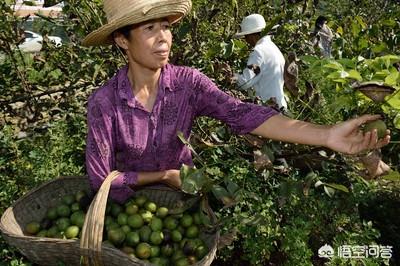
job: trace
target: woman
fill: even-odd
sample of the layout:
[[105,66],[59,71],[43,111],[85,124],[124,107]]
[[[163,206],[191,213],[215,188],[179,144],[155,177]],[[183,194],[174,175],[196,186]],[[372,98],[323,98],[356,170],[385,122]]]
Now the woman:
[[125,53],[128,60],[128,65],[119,70],[113,78],[100,88],[90,97],[88,105],[88,131],[86,161],[90,182],[93,189],[98,190],[105,177],[115,169],[122,173],[113,181],[110,194],[113,199],[122,202],[133,194],[135,187],[156,182],[163,182],[175,187],[180,187],[179,170],[182,164],[193,165],[190,150],[177,138],[177,132],[182,132],[187,139],[190,135],[192,124],[196,117],[205,115],[224,121],[238,134],[250,133],[276,140],[327,147],[339,152],[354,154],[370,149],[376,149],[389,143],[389,135],[378,141],[376,131],[363,135],[358,129],[363,123],[380,117],[368,115],[331,126],[317,125],[287,118],[271,108],[242,102],[219,90],[211,80],[195,69],[171,65],[168,61],[172,40],[170,26],[188,13],[191,7],[191,0],[104,0],[104,7],[108,23],[87,36],[84,41],[84,45],[107,45],[115,42]]

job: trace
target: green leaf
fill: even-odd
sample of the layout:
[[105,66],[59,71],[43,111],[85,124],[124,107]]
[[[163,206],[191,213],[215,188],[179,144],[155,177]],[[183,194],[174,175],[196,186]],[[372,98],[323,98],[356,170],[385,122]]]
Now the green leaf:
[[348,193],[350,191],[347,189],[348,188],[344,186],[339,184],[331,183],[324,183],[324,187],[325,186],[329,187],[333,189],[340,190],[340,191]]
[[342,65],[338,62],[334,61],[330,61],[329,63],[324,65],[323,67],[325,68],[338,70],[342,70],[344,69]]
[[387,180],[394,181],[400,181],[400,173],[396,171],[391,171],[389,174],[382,176],[382,178]]
[[358,71],[357,71],[353,69],[349,71],[348,70],[348,74],[347,78],[349,78],[354,79],[358,81],[362,81],[363,79]]
[[393,70],[395,71],[392,71],[390,75],[388,75],[385,79],[385,83],[389,85],[395,85],[397,84],[397,80],[399,77],[400,76],[398,71],[397,70]]

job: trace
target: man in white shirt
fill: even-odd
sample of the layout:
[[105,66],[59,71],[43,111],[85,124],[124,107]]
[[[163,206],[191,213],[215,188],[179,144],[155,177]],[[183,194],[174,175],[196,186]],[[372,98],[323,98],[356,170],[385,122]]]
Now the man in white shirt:
[[256,95],[265,101],[274,100],[279,107],[286,109],[287,105],[284,95],[283,89],[284,85],[284,72],[285,58],[279,49],[272,41],[269,35],[262,37],[261,32],[266,26],[266,23],[262,15],[258,14],[253,14],[244,18],[240,26],[242,30],[235,35],[237,37],[244,37],[246,41],[253,49],[247,61],[247,68],[245,68],[241,74],[236,73],[233,79],[234,79],[240,89],[245,89],[254,88]]

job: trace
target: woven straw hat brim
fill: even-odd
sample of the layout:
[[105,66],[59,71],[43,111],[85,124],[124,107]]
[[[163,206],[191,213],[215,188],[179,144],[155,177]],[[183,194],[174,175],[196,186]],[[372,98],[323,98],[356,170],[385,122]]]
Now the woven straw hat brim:
[[[191,0],[170,0],[168,1],[153,1],[153,3],[138,10],[138,9],[132,11],[119,18],[109,22],[87,35],[82,42],[82,45],[87,46],[97,46],[114,44],[113,43],[112,33],[116,30],[126,26],[143,22],[154,19],[167,18],[171,24],[178,22],[181,19],[187,14],[188,14],[191,8]],[[157,3],[162,2],[164,3]]]

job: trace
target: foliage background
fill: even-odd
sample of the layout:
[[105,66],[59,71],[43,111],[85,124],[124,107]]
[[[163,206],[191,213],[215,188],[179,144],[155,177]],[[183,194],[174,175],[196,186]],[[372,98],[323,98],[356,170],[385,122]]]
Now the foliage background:
[[[382,150],[383,158],[394,170],[392,178],[367,181],[362,178],[360,166],[355,159],[318,148],[254,139],[234,135],[220,122],[204,118],[198,120],[190,141],[195,149],[206,162],[208,176],[227,189],[233,181],[237,189],[228,192],[231,207],[218,200],[220,195],[216,192],[209,197],[221,220],[223,232],[236,233],[235,240],[219,252],[215,265],[346,265],[400,265],[399,183],[395,180],[400,167],[399,162],[400,94],[396,94],[383,106],[375,104],[352,88],[354,82],[376,80],[384,82],[399,90],[400,76],[394,65],[399,60],[400,24],[400,6],[398,1],[335,0],[329,1],[224,0],[215,2],[194,0],[192,13],[174,28],[174,44],[171,62],[196,67],[213,79],[221,89],[246,101],[255,101],[250,93],[237,91],[229,81],[230,70],[239,71],[244,64],[249,51],[244,42],[232,38],[243,16],[255,12],[263,14],[268,22],[266,32],[277,24],[281,25],[273,31],[275,42],[285,55],[290,51],[295,51],[301,60],[299,81],[300,97],[289,96],[291,116],[308,121],[331,124],[367,112],[380,112],[392,131],[392,143]],[[85,175],[84,158],[86,127],[86,100],[93,90],[105,82],[125,62],[119,51],[113,47],[99,48],[87,48],[80,46],[80,39],[104,22],[100,1],[64,1],[64,20],[41,19],[35,22],[33,28],[44,35],[62,30],[67,38],[64,45],[58,49],[47,41],[39,54],[24,54],[15,48],[21,40],[21,31],[27,19],[14,16],[10,0],[0,2],[0,122],[0,209],[1,213],[24,193],[45,181],[61,175]],[[371,245],[375,243],[394,246],[394,259],[390,260],[367,258],[349,261],[338,257],[329,260],[318,258],[318,249],[325,244],[335,247],[346,244]],[[335,33],[333,48],[335,60],[322,59],[313,47],[311,34],[315,18],[320,15],[329,17],[329,25]],[[0,240],[0,265],[31,265],[28,261],[12,247]],[[314,187],[317,180],[334,186]]]

